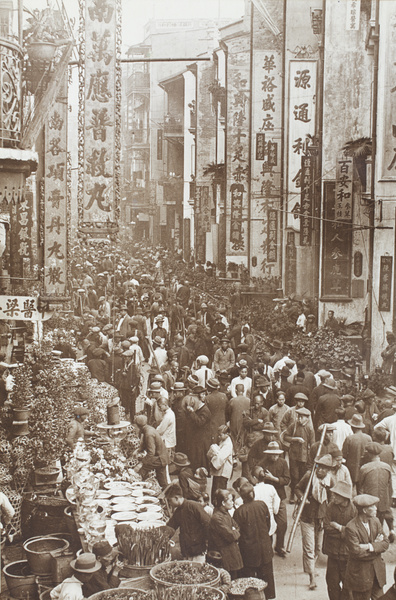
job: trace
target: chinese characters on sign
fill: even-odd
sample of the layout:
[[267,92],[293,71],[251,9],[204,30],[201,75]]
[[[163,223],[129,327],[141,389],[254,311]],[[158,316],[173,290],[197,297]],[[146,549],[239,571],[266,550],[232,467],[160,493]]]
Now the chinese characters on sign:
[[380,256],[380,268],[379,291],[379,296],[378,307],[379,311],[386,312],[391,310],[392,279],[392,272],[393,256]]
[[342,153],[337,156],[336,175],[336,198],[335,219],[341,221],[345,221],[352,222],[353,191],[353,158]]
[[277,221],[278,214],[276,210],[272,209],[268,209],[267,220],[267,261],[270,263],[276,263],[278,258],[277,253],[277,237],[278,233],[277,230],[278,226]]
[[301,198],[300,221],[300,246],[308,246],[312,245],[312,222],[314,198],[314,185],[313,181],[314,177],[314,158],[311,156],[303,156],[301,159]]
[[295,232],[288,231],[287,234],[287,238],[285,258],[285,292],[287,296],[291,294],[296,292],[297,274],[297,252],[295,242]]
[[18,296],[0,296],[0,319],[7,320],[26,320],[37,321],[42,319],[42,314],[38,310],[38,297]]
[[84,231],[96,232],[101,230],[105,234],[115,230],[117,226],[119,187],[118,183],[120,159],[119,152],[120,134],[119,127],[120,91],[119,84],[119,63],[117,62],[119,26],[118,22],[120,9],[118,0],[87,0],[81,3],[83,20],[85,24],[85,72],[80,78],[80,97],[82,105],[80,109],[80,128],[82,132],[80,143],[79,203],[80,207],[80,228]]
[[249,175],[249,167],[248,163],[249,153],[249,105],[250,91],[248,83],[249,72],[248,55],[243,63],[238,56],[230,54],[229,61],[229,86],[228,90],[230,115],[229,122],[230,137],[229,152],[230,178],[232,182],[230,192],[229,244],[228,255],[245,255],[247,251],[247,227],[242,224],[247,222],[247,182]]
[[196,186],[196,207],[195,212],[198,218],[198,224],[196,238],[196,247],[197,259],[201,261],[205,261],[206,249],[206,233],[211,231],[211,212],[209,192],[209,186]]
[[44,256],[44,289],[48,295],[66,296],[67,280],[67,234],[68,200],[67,153],[68,81],[68,74],[65,73],[60,94],[50,112],[45,128],[45,151],[44,204],[43,252]]
[[280,205],[281,152],[282,102],[282,62],[281,55],[273,50],[266,51],[255,47],[254,56],[253,83],[254,97],[252,121],[253,129],[256,133],[256,152],[252,151],[253,160],[251,185],[252,195],[252,255],[265,254],[267,263],[271,263],[269,273],[275,267],[278,259],[278,212]]
[[336,191],[336,184],[327,182],[325,185],[324,208],[325,206],[323,229],[324,229],[323,248],[322,274],[322,295],[326,297],[350,298],[351,276],[352,259],[351,255],[352,247],[352,231],[350,223],[339,222],[335,222]]
[[347,14],[346,23],[346,30],[351,31],[358,31],[360,22],[360,4],[361,4],[360,0],[347,0],[347,5],[346,10]]
[[230,222],[231,230],[231,242],[234,248],[238,249],[242,246],[243,248],[243,233],[242,212],[244,189],[244,185],[235,183],[231,185],[231,218]]
[[11,204],[10,215],[11,224],[10,247],[10,269],[12,277],[24,277],[24,267],[30,268],[32,259],[32,226],[33,194],[29,191],[25,191],[17,204]]
[[299,61],[291,60],[290,65],[289,90],[289,111],[288,164],[288,181],[287,226],[296,230],[300,229],[300,217],[301,165],[301,158],[308,142],[315,132],[316,104],[315,106],[317,61]]

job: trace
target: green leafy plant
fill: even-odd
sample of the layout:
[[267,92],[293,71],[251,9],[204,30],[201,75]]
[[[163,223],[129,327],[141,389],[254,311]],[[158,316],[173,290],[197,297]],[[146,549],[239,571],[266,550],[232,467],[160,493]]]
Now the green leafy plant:
[[31,10],[25,7],[24,10],[30,15],[27,19],[28,26],[24,30],[24,40],[26,44],[41,42],[48,43],[55,43],[59,45],[67,43],[69,37],[63,25],[63,21],[61,15],[57,12],[48,7],[42,10],[36,9]]
[[23,363],[13,371],[13,376],[15,381],[11,397],[13,407],[20,408],[29,406],[32,402],[33,392],[32,380],[33,372],[30,364]]

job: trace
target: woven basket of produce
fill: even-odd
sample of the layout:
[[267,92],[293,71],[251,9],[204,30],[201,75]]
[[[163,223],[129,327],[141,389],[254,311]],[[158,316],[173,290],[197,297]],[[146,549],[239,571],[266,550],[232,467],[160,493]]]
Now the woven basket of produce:
[[150,570],[150,577],[160,590],[165,587],[171,587],[180,585],[192,588],[201,585],[211,587],[216,587],[220,580],[220,575],[218,569],[211,565],[207,564],[202,564],[190,561],[173,561],[157,565]]
[[244,596],[245,592],[247,588],[253,588],[257,590],[262,593],[263,600],[265,599],[264,590],[267,586],[267,583],[261,579],[251,577],[247,578],[240,578],[232,581],[230,589],[228,593],[230,600],[241,600]]

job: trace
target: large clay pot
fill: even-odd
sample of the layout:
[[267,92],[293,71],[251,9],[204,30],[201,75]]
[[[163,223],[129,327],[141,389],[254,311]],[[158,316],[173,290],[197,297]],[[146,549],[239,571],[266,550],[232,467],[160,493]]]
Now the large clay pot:
[[12,597],[19,599],[32,599],[37,597],[37,586],[35,581],[36,575],[31,570],[28,561],[24,560],[22,561],[18,561],[7,564],[3,569],[4,574],[8,589]]
[[27,47],[27,51],[30,61],[33,62],[37,61],[50,62],[54,57],[57,46],[55,43],[47,42],[30,42]]
[[50,575],[52,572],[52,559],[51,552],[58,550],[65,551],[69,549],[69,542],[61,538],[49,537],[43,537],[39,538],[28,540],[22,545],[26,553],[30,568],[32,572],[38,575]]

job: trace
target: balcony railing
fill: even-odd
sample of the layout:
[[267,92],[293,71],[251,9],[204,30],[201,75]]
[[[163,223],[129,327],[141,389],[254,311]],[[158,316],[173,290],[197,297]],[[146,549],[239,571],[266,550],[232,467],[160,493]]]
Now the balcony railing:
[[131,74],[128,79],[127,88],[127,93],[129,94],[134,92],[145,91],[149,90],[150,86],[150,77],[149,73],[136,72]]
[[181,117],[177,117],[170,114],[165,116],[164,125],[164,131],[165,135],[178,136],[183,135],[183,122]]
[[12,148],[18,147],[21,137],[21,85],[22,63],[22,53],[18,45],[0,38],[0,146]]

